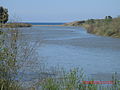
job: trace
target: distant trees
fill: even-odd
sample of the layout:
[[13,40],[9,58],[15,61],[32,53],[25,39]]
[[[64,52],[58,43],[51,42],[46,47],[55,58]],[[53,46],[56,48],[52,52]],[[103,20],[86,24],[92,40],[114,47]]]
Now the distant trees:
[[113,16],[105,16],[105,22],[107,23],[111,22],[113,18],[111,17]]
[[112,16],[106,16],[105,19],[112,19]]
[[1,5],[0,8],[0,23],[6,23],[8,20],[8,15],[9,17],[8,13],[8,10],[7,9],[2,7]]

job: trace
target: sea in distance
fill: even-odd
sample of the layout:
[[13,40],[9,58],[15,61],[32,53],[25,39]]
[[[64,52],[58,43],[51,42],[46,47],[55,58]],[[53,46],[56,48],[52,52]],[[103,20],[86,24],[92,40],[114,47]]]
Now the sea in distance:
[[65,23],[56,23],[52,22],[54,23],[48,22],[29,22],[30,24],[35,25],[61,25]]

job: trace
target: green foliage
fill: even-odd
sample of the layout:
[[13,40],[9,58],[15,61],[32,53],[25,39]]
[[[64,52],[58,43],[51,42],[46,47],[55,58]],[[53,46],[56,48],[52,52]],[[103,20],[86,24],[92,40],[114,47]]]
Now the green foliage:
[[81,82],[84,80],[84,76],[83,72],[76,70],[78,69],[74,69],[70,71],[70,72],[62,74],[64,75],[59,77],[61,78],[52,77],[54,78],[47,78],[41,82],[40,86],[42,87],[42,90],[98,90],[98,89],[97,85],[91,84],[88,85]]
[[44,82],[43,80],[42,86],[42,90],[59,90],[59,84],[52,78],[47,78]]
[[90,24],[92,23],[86,23],[82,25],[81,26],[85,27],[89,33],[95,34],[98,35],[107,36],[116,37],[120,37],[120,18],[116,18],[112,19],[112,17],[108,16],[107,15],[106,19],[104,19],[94,20],[94,23]]
[[[8,43],[5,38],[2,38],[7,34],[5,33],[1,35],[0,42],[0,89],[3,90],[18,90],[20,88],[16,80],[15,80],[17,73],[17,71],[18,67],[16,63],[17,63],[16,57],[16,53],[13,51],[16,51],[15,48],[11,48],[7,45]],[[11,41],[9,42],[13,42],[15,41]],[[11,44],[12,46],[12,43]]]
[[3,34],[2,30],[0,30],[0,35]]
[[95,22],[95,20],[94,19],[90,19],[85,22],[88,24],[94,24]]
[[2,79],[0,79],[0,90],[21,90],[21,88],[17,83],[19,82],[14,82]]
[[51,77],[47,78],[41,82],[40,86],[42,86],[42,90],[74,90],[79,87],[78,81],[79,83],[78,79],[77,70],[72,70],[68,73],[64,72],[60,72],[63,74],[59,76],[61,77]]
[[16,61],[14,59],[14,54],[11,53],[8,48],[4,48],[0,47],[1,48],[0,53],[0,78],[3,79],[7,79],[8,80],[13,78],[11,77],[13,77],[15,73],[14,68],[15,70],[15,65]]
[[90,33],[98,35],[107,36],[113,37],[120,38],[120,17],[114,18],[113,18],[110,16],[106,16],[105,19],[91,19],[84,21],[81,25],[80,23],[81,21],[74,22],[70,23],[66,23],[65,26],[81,26],[87,29],[87,32]]
[[112,17],[110,16],[106,16],[105,19],[112,19]]
[[108,23],[112,21],[112,17],[110,16],[106,16],[105,19],[106,24],[108,21]]
[[[81,81],[85,81],[84,78],[84,76],[83,71],[79,71],[78,69],[74,69],[69,72],[65,73],[65,71],[62,75],[61,74],[59,78],[57,77],[50,77],[45,79],[41,82],[40,83],[41,90],[119,90],[120,88],[120,84],[118,80],[117,80],[115,75],[113,75],[113,83],[114,81],[113,85],[108,86],[104,86],[100,84],[94,84],[92,83],[86,84],[83,82]],[[91,83],[93,80],[90,80]]]
[[0,23],[6,23],[8,20],[8,10],[6,8],[0,7]]

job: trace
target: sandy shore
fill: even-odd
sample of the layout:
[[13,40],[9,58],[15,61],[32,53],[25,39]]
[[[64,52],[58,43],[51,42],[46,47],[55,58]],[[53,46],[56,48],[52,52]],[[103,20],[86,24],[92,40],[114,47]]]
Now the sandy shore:
[[65,26],[63,25],[31,25],[34,26]]

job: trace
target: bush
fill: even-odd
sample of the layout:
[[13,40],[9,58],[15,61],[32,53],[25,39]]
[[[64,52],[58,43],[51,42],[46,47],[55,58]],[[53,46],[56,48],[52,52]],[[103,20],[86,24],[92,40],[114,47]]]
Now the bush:
[[0,23],[6,23],[8,20],[8,10],[6,8],[0,7]]
[[[14,47],[13,49],[14,45],[11,49],[8,45],[9,45],[5,38],[2,38],[6,35],[5,33],[3,34],[2,35],[0,39],[0,89],[3,90],[18,90],[20,88],[16,80],[15,80],[17,73],[17,71],[18,67],[16,63],[17,63],[16,56],[15,50],[16,51]],[[12,46],[12,43],[11,44]]]

